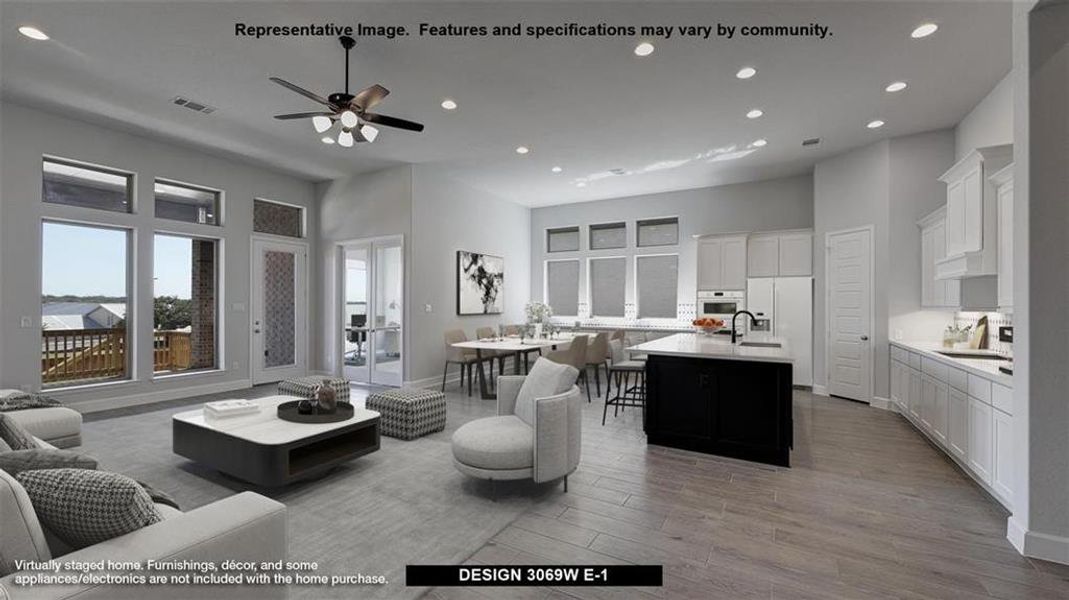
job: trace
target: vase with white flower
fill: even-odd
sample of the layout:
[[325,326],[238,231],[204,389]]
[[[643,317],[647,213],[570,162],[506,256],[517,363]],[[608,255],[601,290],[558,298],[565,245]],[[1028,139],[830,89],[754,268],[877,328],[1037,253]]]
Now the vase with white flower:
[[534,329],[534,338],[541,338],[545,330],[552,327],[552,309],[547,303],[533,301],[526,304],[525,310],[526,314],[526,323],[529,329]]

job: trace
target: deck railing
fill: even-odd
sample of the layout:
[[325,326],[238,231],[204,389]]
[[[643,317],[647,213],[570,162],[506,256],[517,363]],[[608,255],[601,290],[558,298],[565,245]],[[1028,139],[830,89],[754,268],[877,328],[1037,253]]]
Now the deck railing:
[[[123,378],[127,371],[126,344],[127,333],[125,329],[87,329],[51,330],[47,329],[42,332],[42,382],[47,385],[62,382],[87,381]],[[190,368],[192,355],[189,331],[155,331],[153,341],[154,371],[184,370]]]

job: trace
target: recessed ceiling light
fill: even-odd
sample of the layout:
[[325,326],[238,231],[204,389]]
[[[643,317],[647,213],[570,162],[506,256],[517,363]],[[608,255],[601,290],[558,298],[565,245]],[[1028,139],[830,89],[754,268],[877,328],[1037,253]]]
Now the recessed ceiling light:
[[558,166],[553,166],[551,170],[554,173],[559,173],[563,171],[562,167]]
[[646,42],[641,42],[635,47],[634,52],[636,55],[642,57],[647,56],[653,53],[655,49],[652,43]]
[[871,129],[876,129],[883,126],[885,124],[884,121],[878,119],[869,122],[866,126]]
[[22,26],[17,29],[21,34],[35,40],[48,40],[49,36],[39,29],[32,26]]
[[751,119],[755,119],[760,117],[763,115],[763,111],[756,108],[751,110],[746,114],[747,118]]
[[525,146],[520,146],[515,149],[516,153],[523,155],[529,153],[529,148]]
[[446,110],[455,110],[457,107],[457,103],[453,100],[447,98],[441,102],[441,107]]
[[330,145],[335,143],[335,140],[330,136],[322,136],[321,141],[325,144],[326,144]]
[[928,22],[920,25],[913,30],[910,37],[917,39],[926,37],[936,32],[938,28],[937,24]]
[[740,79],[748,79],[754,76],[757,72],[755,68],[751,67],[743,67],[736,73],[736,77]]
[[756,147],[763,147],[767,145],[767,140],[763,138],[755,140],[751,144],[751,146]]
[[886,86],[885,91],[890,92],[897,92],[902,90],[906,88],[907,84],[901,81],[896,81]]

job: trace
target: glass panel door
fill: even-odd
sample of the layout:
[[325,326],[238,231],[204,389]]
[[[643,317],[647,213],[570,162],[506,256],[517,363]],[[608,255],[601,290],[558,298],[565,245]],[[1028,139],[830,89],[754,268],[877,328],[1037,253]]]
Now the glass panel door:
[[307,251],[303,245],[255,240],[253,244],[254,267],[252,321],[252,374],[254,383],[262,383],[306,375],[306,274]]
[[344,375],[353,381],[380,385],[400,386],[403,380],[403,318],[404,310],[403,287],[403,247],[401,237],[347,244],[343,248],[343,324],[342,361]]

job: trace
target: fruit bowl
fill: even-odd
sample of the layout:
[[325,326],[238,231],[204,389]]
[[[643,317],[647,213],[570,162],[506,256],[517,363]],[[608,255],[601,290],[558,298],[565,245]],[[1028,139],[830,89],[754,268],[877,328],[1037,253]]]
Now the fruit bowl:
[[706,317],[693,320],[692,325],[695,329],[696,333],[703,335],[714,335],[719,330],[724,327],[724,322],[719,319],[715,319]]

